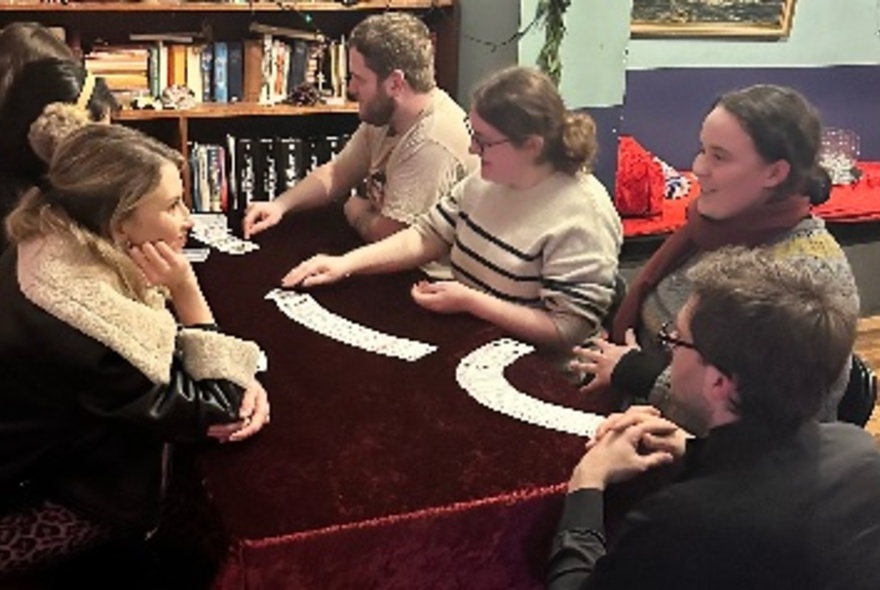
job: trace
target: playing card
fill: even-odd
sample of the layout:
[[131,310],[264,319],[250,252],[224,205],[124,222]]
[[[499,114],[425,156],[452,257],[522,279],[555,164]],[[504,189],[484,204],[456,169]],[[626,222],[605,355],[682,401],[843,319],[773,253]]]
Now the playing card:
[[593,437],[597,428],[606,417],[559,406],[534,398],[512,386],[504,376],[504,369],[523,356],[534,351],[534,347],[511,339],[501,339],[486,344],[470,353],[460,361],[456,371],[456,378],[461,387],[478,403],[505,415],[521,421],[551,429],[582,436]]
[[266,299],[273,300],[281,311],[293,320],[315,332],[342,343],[378,354],[403,360],[413,362],[434,351],[438,347],[434,345],[391,335],[357,324],[322,307],[310,294],[275,289],[266,295]]

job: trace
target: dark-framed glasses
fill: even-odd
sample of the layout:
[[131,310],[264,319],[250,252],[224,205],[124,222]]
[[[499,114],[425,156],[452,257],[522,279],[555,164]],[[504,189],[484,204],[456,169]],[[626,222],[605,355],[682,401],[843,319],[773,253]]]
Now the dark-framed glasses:
[[476,135],[471,125],[469,118],[465,117],[464,122],[470,136],[472,143],[476,146],[476,150],[479,155],[481,155],[488,149],[494,146],[511,142],[511,138],[504,138],[492,141],[488,141]]
[[697,349],[693,342],[686,341],[680,338],[678,332],[674,327],[673,322],[670,321],[663,324],[657,334],[657,341],[670,353],[678,347],[688,348],[696,351]]

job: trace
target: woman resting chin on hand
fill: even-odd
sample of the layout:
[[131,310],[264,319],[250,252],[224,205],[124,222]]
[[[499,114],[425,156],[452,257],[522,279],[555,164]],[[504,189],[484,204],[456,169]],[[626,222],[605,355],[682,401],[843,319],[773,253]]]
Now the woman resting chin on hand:
[[[52,107],[51,120],[37,120],[31,133],[53,145],[45,183],[27,193],[6,223],[13,245],[0,260],[0,356],[9,367],[3,371],[3,410],[0,421],[0,576],[47,565],[98,544],[156,528],[170,467],[169,444],[205,440],[238,441],[256,434],[270,419],[267,393],[255,378],[259,352],[256,344],[220,332],[190,264],[181,253],[193,221],[182,199],[181,154],[135,130],[115,125],[72,124],[65,114],[73,106]],[[61,521],[65,526],[43,526]]]

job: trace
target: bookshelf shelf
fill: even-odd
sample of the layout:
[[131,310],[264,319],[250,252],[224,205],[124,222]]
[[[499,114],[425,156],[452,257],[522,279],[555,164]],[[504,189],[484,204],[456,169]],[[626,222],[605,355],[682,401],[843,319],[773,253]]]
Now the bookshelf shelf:
[[161,12],[165,13],[182,12],[278,12],[291,11],[314,12],[360,12],[372,10],[408,10],[452,7],[454,0],[363,0],[351,6],[346,6],[339,2],[320,1],[316,2],[301,1],[257,2],[172,2],[147,0],[138,2],[70,2],[66,3],[50,2],[45,3],[33,2],[0,2],[0,12],[49,12],[53,13],[76,12]]
[[235,103],[233,104],[202,104],[190,109],[180,110],[167,109],[163,110],[138,110],[124,109],[114,119],[120,122],[133,121],[145,121],[161,119],[216,119],[246,117],[308,116],[342,113],[350,114],[357,113],[357,103],[346,103],[342,105],[319,105],[310,107],[287,105],[263,105],[251,103]]

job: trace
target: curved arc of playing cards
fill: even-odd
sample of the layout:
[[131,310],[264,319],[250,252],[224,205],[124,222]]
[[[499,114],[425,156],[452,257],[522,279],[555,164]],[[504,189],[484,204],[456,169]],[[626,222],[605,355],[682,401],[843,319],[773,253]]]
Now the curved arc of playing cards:
[[384,333],[355,323],[324,308],[309,294],[273,288],[264,298],[273,300],[282,312],[296,322],[331,339],[374,353],[407,361],[413,362],[435,351],[438,346]]
[[475,401],[495,411],[521,421],[551,429],[581,436],[593,437],[598,426],[606,417],[560,406],[535,398],[513,387],[504,376],[504,368],[534,350],[533,346],[506,338],[490,342],[471,352],[459,362],[456,372],[457,381]]

